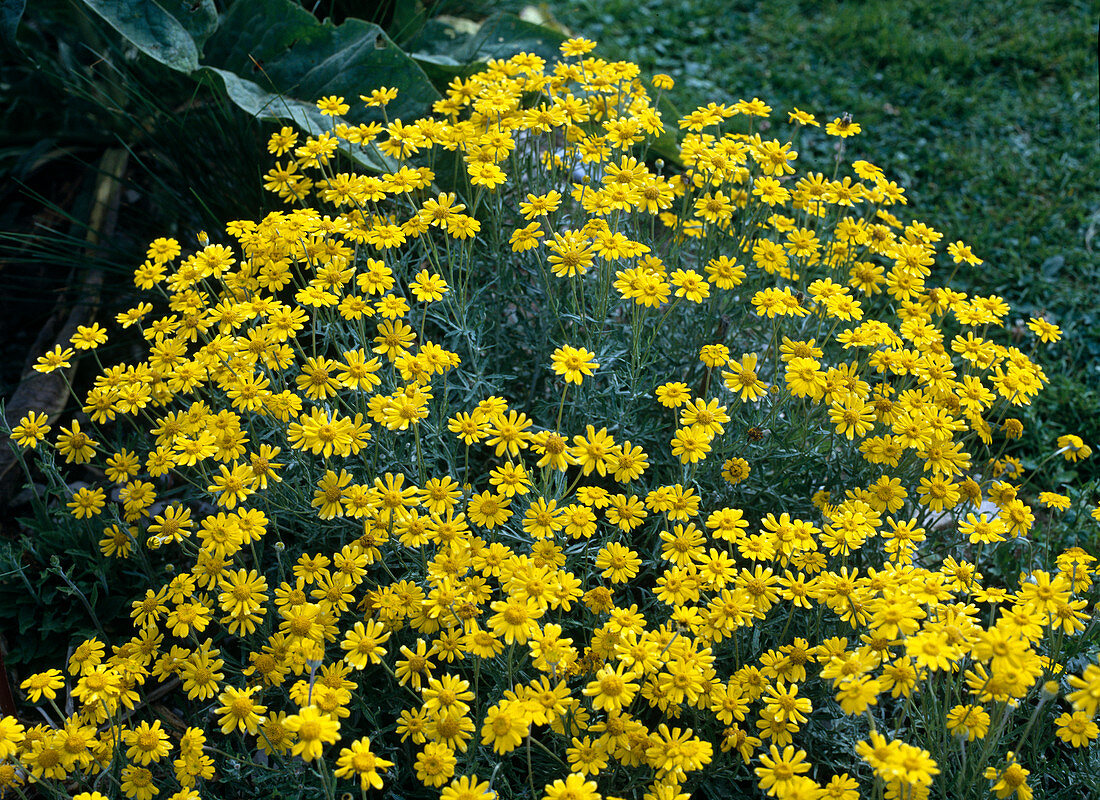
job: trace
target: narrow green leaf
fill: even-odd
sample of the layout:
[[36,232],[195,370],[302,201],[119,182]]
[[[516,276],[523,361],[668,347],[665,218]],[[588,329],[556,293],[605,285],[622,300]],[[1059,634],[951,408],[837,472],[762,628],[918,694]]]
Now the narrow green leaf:
[[416,35],[423,27],[428,17],[426,8],[422,0],[416,0],[412,2],[407,1],[395,4],[393,16],[388,32],[392,39],[403,44]]

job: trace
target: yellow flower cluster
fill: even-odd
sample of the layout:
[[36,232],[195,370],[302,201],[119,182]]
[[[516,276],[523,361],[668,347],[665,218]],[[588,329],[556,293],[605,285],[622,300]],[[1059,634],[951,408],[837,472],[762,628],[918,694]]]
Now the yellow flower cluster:
[[[106,368],[82,402],[95,437],[74,420],[53,443],[68,464],[101,463],[109,485],[79,489],[67,502],[80,525],[104,516],[102,553],[121,559],[169,548],[175,569],[132,603],[133,638],[109,649],[95,637],[79,643],[67,666],[28,677],[26,695],[57,712],[52,725],[0,719],[0,790],[23,781],[83,781],[115,763],[126,798],[190,800],[216,775],[198,711],[211,709],[226,747],[314,764],[329,797],[340,779],[379,790],[406,742],[416,751],[405,771],[446,800],[492,798],[501,765],[550,799],[681,798],[713,772],[757,785],[768,797],[856,799],[863,773],[894,798],[922,799],[948,767],[987,777],[997,795],[1027,797],[1027,773],[1008,752],[1000,765],[938,762],[921,736],[945,728],[962,740],[985,739],[1060,674],[1059,649],[1088,627],[1096,558],[1075,547],[1002,588],[981,575],[982,550],[1025,542],[1037,520],[995,438],[1023,433],[1004,412],[1032,400],[1047,378],[1028,353],[990,338],[1010,311],[1003,300],[929,285],[942,234],[917,221],[902,224],[888,209],[906,204],[904,191],[868,161],[854,162],[855,178],[796,173],[794,145],[750,132],[772,110],[759,100],[703,107],[681,119],[680,171],[651,168],[642,150],[665,126],[633,64],[590,57],[591,42],[569,40],[557,65],[523,53],[452,84],[430,118],[348,126],[342,96],[319,101],[333,129],[304,139],[287,127],[272,137],[267,189],[296,204],[312,196],[328,211],[304,207],[226,226],[233,246],[206,243],[189,255],[172,239],[154,241],[134,283],[164,296],[162,313],[146,302],[118,316],[149,343],[144,361]],[[468,363],[484,356],[464,332],[467,312],[500,276],[477,270],[490,250],[528,280],[544,279],[541,307],[498,296],[501,324],[551,315],[554,340],[540,368],[562,384],[523,406],[483,391]],[[1073,677],[1056,735],[1076,748],[1097,739],[1100,666]],[[825,775],[806,756],[815,716],[846,717],[859,734],[848,773]],[[835,493],[767,504],[792,459],[819,459]],[[177,684],[194,722],[179,734],[140,719],[143,699]],[[603,420],[565,403],[573,391],[629,392],[633,416]],[[348,151],[375,146],[395,163],[380,176],[337,171]],[[15,442],[32,449],[51,433],[46,416],[32,413],[11,430]],[[113,421],[126,417],[144,429],[143,444],[105,451]],[[76,351],[62,347],[40,358],[40,371],[67,368]],[[91,350],[107,339],[99,327],[80,330],[71,346]],[[1067,460],[1089,457],[1085,442],[1069,435],[1057,443]],[[826,124],[827,136],[853,137],[861,126],[846,116]],[[1035,318],[1028,325],[1041,342],[1057,341],[1058,326]],[[953,265],[981,263],[958,241],[945,248]],[[457,166],[459,187],[441,192],[442,165]],[[360,99],[382,108],[396,93],[382,88]],[[786,426],[799,447],[768,449]],[[76,703],[66,716],[53,703],[63,689]],[[890,740],[875,728],[876,713],[902,737]],[[791,123],[812,129],[818,121],[796,108]],[[1064,510],[1071,498],[1052,492],[1043,505]]]

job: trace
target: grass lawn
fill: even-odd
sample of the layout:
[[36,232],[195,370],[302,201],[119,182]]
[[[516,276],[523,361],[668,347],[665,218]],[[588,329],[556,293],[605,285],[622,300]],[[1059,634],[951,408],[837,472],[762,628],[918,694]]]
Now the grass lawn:
[[[854,2],[734,2],[730,0],[571,0],[548,5],[556,20],[574,32],[599,41],[605,57],[630,59],[651,72],[666,72],[678,80],[670,98],[682,113],[708,101],[727,102],[759,96],[773,107],[776,121],[795,105],[826,120],[847,112],[863,125],[864,135],[849,141],[846,159],[866,158],[907,188],[911,214],[941,231],[949,242],[963,238],[986,263],[976,271],[956,278],[961,288],[1002,295],[1013,305],[1010,327],[1043,313],[1064,328],[1065,340],[1042,355],[1052,384],[1033,409],[1035,420],[1019,454],[1027,467],[1063,433],[1076,431],[1096,448],[1100,438],[1100,308],[1094,288],[1100,280],[1100,213],[1096,41],[1099,4],[1092,2],[881,0]],[[800,139],[801,154],[824,166],[832,160],[832,142],[821,134]],[[1079,478],[1100,476],[1100,457],[1078,466]],[[1046,485],[1071,477],[1067,471],[1043,475]]]

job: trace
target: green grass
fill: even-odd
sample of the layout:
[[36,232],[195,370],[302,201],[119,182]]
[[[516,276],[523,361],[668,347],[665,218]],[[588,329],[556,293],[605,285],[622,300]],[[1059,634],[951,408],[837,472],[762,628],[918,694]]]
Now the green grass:
[[[1096,21],[1100,5],[1094,2],[874,0],[859,2],[729,2],[725,0],[576,0],[549,4],[557,21],[576,33],[598,41],[604,56],[634,60],[648,72],[666,72],[678,80],[670,98],[682,113],[708,101],[727,102],[758,96],[774,107],[773,120],[785,122],[787,110],[796,106],[825,120],[847,112],[863,125],[864,134],[849,142],[847,157],[871,160],[909,190],[910,206],[902,210],[942,231],[948,240],[964,239],[986,263],[981,269],[956,279],[962,288],[1003,295],[1014,307],[1008,325],[1043,312],[1065,329],[1065,341],[1042,354],[1052,384],[1033,409],[1021,456],[1028,465],[1062,433],[1077,432],[1096,447],[1100,440],[1100,305],[1093,290],[1099,281],[1100,194],[1095,191],[1100,159],[1097,142]],[[832,142],[812,134],[801,139],[802,155],[823,164],[832,159]],[[1079,477],[1100,477],[1100,457],[1078,467]],[[1043,476],[1048,485],[1071,476],[1063,471]]]

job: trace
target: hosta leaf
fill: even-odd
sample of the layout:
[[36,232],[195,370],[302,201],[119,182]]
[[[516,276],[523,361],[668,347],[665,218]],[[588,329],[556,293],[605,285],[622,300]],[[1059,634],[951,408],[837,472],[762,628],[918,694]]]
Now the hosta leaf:
[[511,14],[497,13],[478,25],[460,18],[441,16],[428,21],[419,35],[407,45],[411,56],[427,70],[438,83],[442,79],[472,73],[494,58],[506,58],[521,52],[539,55],[551,63],[559,57],[559,45],[566,38],[556,31],[521,19]]
[[150,0],[83,0],[86,5],[142,52],[157,61],[179,71],[190,73],[198,67],[198,48],[188,29],[165,9]]
[[324,95],[343,95],[353,108],[345,117],[352,123],[379,118],[362,106],[358,95],[382,85],[398,88],[398,97],[387,109],[388,117],[408,119],[425,114],[440,96],[416,62],[395,45],[378,25],[351,18],[338,26],[319,22],[309,13],[290,0],[238,0],[223,17],[218,30],[207,43],[205,65],[233,73],[267,91],[311,104]]
[[159,4],[167,11],[185,28],[200,50],[205,43],[217,28],[219,23],[218,12],[213,0],[158,0]]
[[483,62],[496,58],[506,58],[521,52],[532,53],[552,62],[560,56],[559,46],[566,38],[563,34],[546,27],[523,20],[512,14],[498,13],[485,20],[467,43],[465,48],[455,56],[458,60]]
[[[331,121],[320,113],[315,104],[265,91],[255,83],[232,72],[211,67],[204,67],[203,72],[214,76],[220,80],[229,98],[241,109],[259,119],[289,121],[310,134],[318,134],[330,128]],[[352,155],[365,168],[378,172],[395,170],[398,166],[373,146],[363,148]]]

